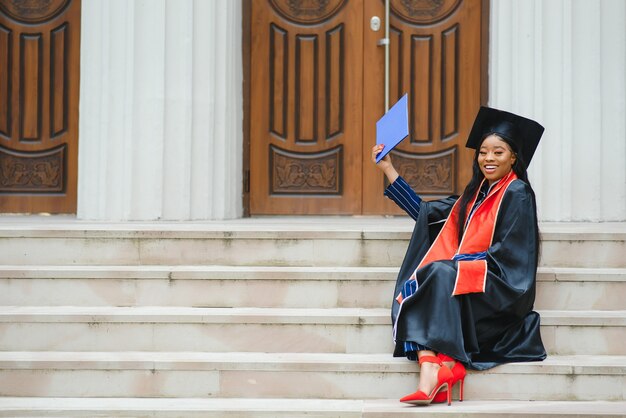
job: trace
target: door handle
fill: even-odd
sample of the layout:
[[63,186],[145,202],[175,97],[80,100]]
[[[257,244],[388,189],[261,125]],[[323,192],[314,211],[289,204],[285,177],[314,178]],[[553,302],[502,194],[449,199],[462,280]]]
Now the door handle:
[[[385,113],[389,110],[389,61],[390,46],[389,23],[389,16],[390,0],[385,0],[385,36],[377,41],[377,46],[384,46],[385,50],[385,59],[384,63],[385,67],[384,96],[385,104]],[[373,16],[370,20],[370,28],[376,32],[380,29],[381,23],[381,19],[377,16]]]

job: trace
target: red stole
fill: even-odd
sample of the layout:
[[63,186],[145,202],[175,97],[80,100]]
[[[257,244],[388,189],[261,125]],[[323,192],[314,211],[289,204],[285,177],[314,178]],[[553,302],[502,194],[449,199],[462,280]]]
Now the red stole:
[[[416,270],[432,262],[439,260],[451,260],[457,254],[471,254],[485,251],[491,246],[496,222],[503,197],[508,187],[517,177],[512,170],[496,184],[475,210],[466,226],[460,245],[458,243],[458,234],[459,198],[453,207],[450,214],[438,236],[418,266]],[[484,293],[487,274],[487,260],[459,260],[457,264],[457,273],[453,295],[458,295],[470,293]],[[468,216],[478,196],[478,190],[472,201],[468,204],[467,211]]]

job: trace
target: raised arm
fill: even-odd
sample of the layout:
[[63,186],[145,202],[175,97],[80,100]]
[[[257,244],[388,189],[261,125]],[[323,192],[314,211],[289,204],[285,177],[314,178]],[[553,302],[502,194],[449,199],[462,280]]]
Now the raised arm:
[[385,195],[392,200],[410,216],[416,221],[419,214],[421,199],[404,179],[400,177],[393,165],[389,155],[386,156],[376,165],[376,157],[383,149],[385,145],[377,145],[372,148],[372,160],[378,168],[382,170],[388,179],[390,184],[384,192]]
[[396,180],[388,186],[383,194],[392,200],[410,216],[416,221],[420,211],[420,209],[422,200],[405,180],[399,175]]
[[391,161],[390,154],[386,155],[379,163],[376,163],[376,157],[383,149],[385,145],[381,144],[380,145],[376,145],[372,148],[372,152],[371,157],[372,161],[378,168],[384,172],[390,183],[394,183],[399,176]]

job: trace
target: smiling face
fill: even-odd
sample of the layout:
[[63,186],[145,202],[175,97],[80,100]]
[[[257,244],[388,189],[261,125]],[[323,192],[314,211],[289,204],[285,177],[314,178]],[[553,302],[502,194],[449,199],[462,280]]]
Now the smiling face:
[[481,171],[491,186],[494,182],[504,177],[511,171],[512,167],[516,160],[516,157],[508,144],[495,134],[492,134],[485,138],[482,143],[479,150],[477,160],[478,165]]

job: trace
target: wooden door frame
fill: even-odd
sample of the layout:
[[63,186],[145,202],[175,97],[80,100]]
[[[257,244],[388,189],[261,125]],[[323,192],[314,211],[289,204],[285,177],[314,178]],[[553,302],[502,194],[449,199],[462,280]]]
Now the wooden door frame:
[[[242,52],[243,74],[243,153],[242,175],[243,183],[242,193],[243,217],[250,217],[250,135],[251,71],[251,34],[252,18],[251,14],[252,4],[252,0],[242,0]],[[481,105],[487,105],[489,96],[488,72],[489,58],[489,21],[490,15],[489,0],[481,0],[481,74],[480,99]]]
[[243,74],[243,151],[242,177],[243,181],[242,193],[243,217],[250,217],[250,143],[251,85],[251,29],[252,23],[251,18],[252,0],[242,0],[242,52]]
[[488,105],[489,93],[489,80],[488,76],[489,62],[489,44],[490,34],[489,30],[490,22],[490,8],[489,10],[490,0],[481,0],[481,50],[481,96],[480,101],[482,106]]

